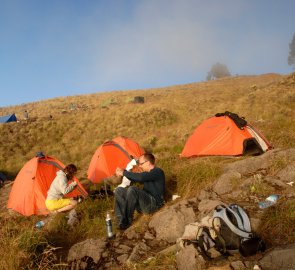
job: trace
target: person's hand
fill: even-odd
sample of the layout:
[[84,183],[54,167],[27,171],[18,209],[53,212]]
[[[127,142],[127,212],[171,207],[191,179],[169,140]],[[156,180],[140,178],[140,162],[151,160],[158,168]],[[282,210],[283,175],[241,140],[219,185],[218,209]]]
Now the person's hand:
[[123,172],[124,170],[120,168],[117,168],[115,173],[117,177],[118,176],[120,177],[123,176]]

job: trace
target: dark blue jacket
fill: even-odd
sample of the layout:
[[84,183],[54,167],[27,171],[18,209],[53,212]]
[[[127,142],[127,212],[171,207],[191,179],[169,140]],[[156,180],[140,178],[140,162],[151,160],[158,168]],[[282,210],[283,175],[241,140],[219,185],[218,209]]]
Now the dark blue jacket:
[[164,204],[165,183],[165,175],[163,170],[157,167],[154,167],[151,171],[147,172],[135,173],[124,170],[123,175],[128,178],[131,182],[136,182],[143,183],[144,187],[142,189],[151,195],[156,199],[157,205],[159,207]]

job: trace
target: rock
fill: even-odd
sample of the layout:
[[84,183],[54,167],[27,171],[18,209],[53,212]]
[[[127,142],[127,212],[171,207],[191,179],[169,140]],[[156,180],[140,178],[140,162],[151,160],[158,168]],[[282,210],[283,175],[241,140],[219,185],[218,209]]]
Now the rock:
[[133,226],[129,227],[128,230],[127,228],[123,234],[125,236],[129,239],[139,239],[140,235],[139,234],[136,230],[135,231]]
[[96,264],[99,262],[106,247],[106,243],[104,240],[100,239],[88,239],[84,241],[76,244],[71,247],[68,254],[67,260],[70,262],[75,260],[79,260],[85,257],[91,257]]
[[160,254],[168,254],[172,252],[176,252],[177,248],[177,245],[175,244],[171,246],[168,246],[168,247],[164,249],[157,253]]
[[295,255],[295,244],[291,244],[284,247],[275,248],[269,252],[265,253],[267,254],[258,262],[263,270],[277,270],[275,269],[294,270],[295,268],[295,258],[294,253]]
[[226,264],[222,266],[213,266],[208,268],[207,270],[232,270],[231,266],[229,265],[231,264]]
[[233,163],[229,164],[224,167],[224,172],[233,171],[239,172],[241,175],[248,174],[252,174],[259,170],[268,168],[272,163],[272,160],[276,152],[275,150],[271,150],[261,155],[256,157],[252,157],[237,161]]
[[211,197],[211,192],[205,190],[201,190],[200,195],[199,193],[198,198],[200,201],[206,199],[210,199]]
[[129,257],[127,261],[129,263],[135,263],[141,260],[144,254],[145,256],[150,249],[145,243],[141,242],[140,242],[133,248],[132,252]]
[[205,199],[200,202],[198,206],[198,210],[200,211],[202,215],[206,215],[212,211],[217,205],[222,204],[222,202],[218,200],[207,200]]
[[243,262],[241,261],[233,261],[235,262],[231,262],[231,264],[230,264],[233,270],[245,270],[247,269]]
[[197,254],[197,252],[193,245],[188,245],[183,249],[178,252],[176,256],[177,265],[177,269],[180,270],[192,270],[201,269],[196,267],[198,267],[196,258]]
[[119,247],[119,249],[126,253],[132,250],[132,248],[126,245],[122,244],[120,244]]
[[154,238],[154,237],[148,230],[144,235],[144,239],[149,240],[155,239]]
[[[280,180],[276,178],[270,176],[266,176],[263,180],[265,181],[263,182],[266,182],[270,185],[276,188],[282,190],[280,189],[289,188],[289,186],[287,184]],[[294,176],[295,178],[295,173]]]
[[77,209],[72,209],[67,216],[68,218],[67,224],[71,227],[74,227],[79,221],[78,216],[76,210]]
[[218,178],[216,183],[213,188],[213,189],[216,193],[220,195],[228,193],[232,191],[234,186],[239,185],[241,181],[241,173],[232,170],[223,174]]
[[287,166],[283,169],[278,172],[276,176],[280,178],[280,180],[284,182],[284,183],[288,183],[289,182],[294,181],[295,177],[295,164],[291,164]]
[[128,254],[123,254],[117,257],[118,262],[122,264],[126,262],[129,256]]
[[280,158],[284,158],[289,161],[295,161],[295,148],[288,148],[290,149],[282,150],[278,151],[277,156]]
[[184,228],[186,224],[196,221],[196,216],[192,207],[182,203],[171,207],[168,207],[154,214],[148,226],[153,229],[156,233],[156,237],[158,240],[162,240],[166,241],[170,243],[174,243],[177,238],[181,237],[184,231]]

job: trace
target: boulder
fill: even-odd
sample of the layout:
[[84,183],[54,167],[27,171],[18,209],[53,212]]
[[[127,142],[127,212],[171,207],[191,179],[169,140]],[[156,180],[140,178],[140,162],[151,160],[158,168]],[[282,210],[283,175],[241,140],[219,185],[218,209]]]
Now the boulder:
[[106,247],[106,241],[105,241],[101,239],[88,239],[84,241],[76,244],[71,247],[69,251],[67,259],[69,262],[73,261],[77,261],[82,259],[85,257],[91,257],[96,264],[99,262]]
[[216,193],[220,195],[228,193],[232,191],[234,186],[237,185],[239,185],[241,181],[241,173],[238,172],[233,170],[230,170],[223,174],[218,178],[216,183],[213,188],[213,189]]
[[295,182],[295,164],[293,163],[291,164],[290,164],[283,169],[281,170],[277,173],[277,177],[279,177],[282,182],[287,183],[293,181]]
[[176,257],[177,265],[177,269],[180,270],[190,270],[205,269],[204,267],[205,263],[204,259],[198,257],[200,257],[196,249],[195,249],[193,245],[189,245],[187,246],[186,246],[177,253]]
[[181,237],[184,231],[185,225],[192,222],[196,221],[196,216],[192,207],[191,206],[181,203],[170,207],[165,208],[165,209],[154,214],[150,222],[149,223],[149,227],[153,229],[156,233],[156,238],[159,240],[164,240],[170,243],[175,242],[177,238]]
[[294,270],[295,262],[295,255],[294,257],[295,251],[295,244],[291,244],[284,247],[279,247],[272,250],[265,254],[265,255],[259,262],[263,270],[274,270],[279,269],[290,270]]

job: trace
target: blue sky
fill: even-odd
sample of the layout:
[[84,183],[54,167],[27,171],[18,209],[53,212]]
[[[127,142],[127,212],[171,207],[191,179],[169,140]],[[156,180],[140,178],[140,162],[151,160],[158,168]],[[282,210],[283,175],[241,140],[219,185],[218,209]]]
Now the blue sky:
[[204,81],[213,64],[218,62],[226,65],[232,75],[257,75],[267,73],[290,74],[292,70],[287,61],[289,45],[295,32],[295,0],[206,0],[89,0],[0,0],[0,107],[32,102],[57,97],[118,90],[145,89],[194,82]]

